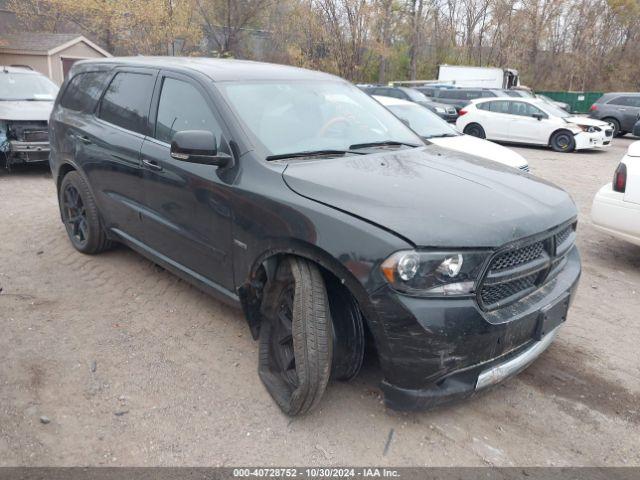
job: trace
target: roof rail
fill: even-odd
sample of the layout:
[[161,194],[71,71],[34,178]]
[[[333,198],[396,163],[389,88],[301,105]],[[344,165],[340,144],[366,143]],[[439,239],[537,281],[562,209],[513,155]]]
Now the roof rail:
[[8,66],[15,68],[22,68],[27,69],[32,71],[34,70],[33,67],[32,67],[28,65],[17,64],[13,64]]

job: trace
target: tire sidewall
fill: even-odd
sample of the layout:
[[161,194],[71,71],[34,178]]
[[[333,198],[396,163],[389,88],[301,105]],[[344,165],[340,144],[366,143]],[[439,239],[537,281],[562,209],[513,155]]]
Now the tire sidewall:
[[[476,123],[471,123],[465,127],[463,131],[465,134],[478,138],[483,139],[487,138],[484,130],[480,124]],[[477,134],[471,133],[475,131],[475,132]]]
[[[58,198],[61,215],[68,236],[75,249],[83,253],[95,253],[101,249],[104,234],[95,202],[86,182],[78,172],[73,171],[66,174],[61,183]],[[80,242],[69,232],[66,222],[66,214],[64,210],[63,203],[64,193],[68,186],[73,186],[78,192],[83,202],[88,228],[88,239],[84,242]]]
[[[551,139],[550,144],[553,150],[557,152],[564,153],[569,153],[574,151],[576,146],[575,139],[573,135],[570,131],[566,130],[561,130],[554,133]],[[569,140],[569,144],[567,148],[563,148],[557,144],[558,140],[561,136],[566,136]]]

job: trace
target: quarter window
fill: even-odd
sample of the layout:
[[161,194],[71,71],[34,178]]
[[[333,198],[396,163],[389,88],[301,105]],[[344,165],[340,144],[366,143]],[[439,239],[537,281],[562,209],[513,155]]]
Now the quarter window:
[[128,130],[143,134],[147,134],[148,115],[153,87],[153,76],[149,74],[126,72],[120,72],[115,75],[102,99],[99,110],[99,118]]
[[73,77],[67,86],[60,101],[61,106],[68,109],[76,111],[88,112],[92,111],[99,97],[103,90],[103,83],[107,74],[106,72],[88,72],[86,73],[81,73]]
[[163,84],[159,102],[155,133],[155,138],[169,144],[176,132],[188,130],[205,130],[213,132],[216,137],[220,136],[220,127],[206,101],[199,91],[192,84],[171,78],[165,78]]

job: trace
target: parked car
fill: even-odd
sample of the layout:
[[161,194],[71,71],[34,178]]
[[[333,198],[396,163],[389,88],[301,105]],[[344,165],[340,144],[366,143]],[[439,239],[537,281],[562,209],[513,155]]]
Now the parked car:
[[500,89],[462,88],[437,88],[429,86],[425,87],[417,87],[418,90],[428,97],[438,102],[455,106],[457,112],[469,104],[470,101],[475,99],[502,96],[506,95],[504,91]]
[[611,124],[614,130],[614,136],[623,135],[632,131],[634,125],[638,119],[640,114],[640,92],[634,92],[626,93],[618,92],[606,93],[595,102],[590,108],[590,117],[604,121]]
[[570,112],[571,110],[571,106],[567,103],[554,100],[547,96],[540,94],[536,94],[535,97],[552,105],[554,105],[559,108],[566,111],[566,112]]
[[428,145],[388,110],[348,82],[331,75],[286,66],[222,59],[129,57],[76,62],[57,99],[51,118],[51,168],[59,196],[61,218],[73,247],[86,255],[105,251],[114,240],[123,243],[219,299],[242,308],[254,338],[259,339],[259,376],[275,401],[289,416],[305,413],[318,404],[330,378],[345,380],[357,375],[365,352],[365,335],[372,338],[384,378],[382,386],[388,407],[399,409],[426,408],[456,398],[463,398],[518,373],[546,349],[564,322],[580,276],[580,256],[574,244],[577,210],[569,195],[556,186],[496,163]]
[[572,116],[567,112],[540,100],[535,99],[504,97],[500,98],[475,100],[461,111],[457,124],[458,129],[466,134],[497,141],[549,146],[559,152],[570,152],[578,149],[601,148],[611,145],[613,130],[608,123],[580,116]]
[[432,111],[445,120],[452,123],[456,121],[458,114],[456,110],[450,106],[443,103],[433,101],[416,89],[405,87],[377,86],[361,87],[361,89],[370,95],[374,95],[390,97],[401,99],[422,105]]
[[461,133],[432,112],[420,105],[391,97],[375,96],[373,97],[387,108],[424,139],[432,143],[445,148],[480,157],[501,163],[520,170],[528,172],[529,168],[528,162],[519,154],[512,150],[498,144]]
[[48,120],[53,106],[53,102],[58,91],[58,87],[45,76],[26,67],[0,66],[0,166],[4,163],[5,168],[10,168],[13,164],[38,162],[47,161],[49,153]]
[[[640,141],[636,141],[630,145],[626,154],[622,159],[615,171],[612,183],[604,185],[597,193],[593,202],[591,214],[593,225],[598,229],[613,236],[640,246]],[[634,136],[640,137],[640,122],[638,122],[633,131]]]

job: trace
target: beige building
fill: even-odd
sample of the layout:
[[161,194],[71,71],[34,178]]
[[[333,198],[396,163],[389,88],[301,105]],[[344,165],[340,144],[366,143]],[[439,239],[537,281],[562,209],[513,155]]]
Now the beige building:
[[94,58],[111,57],[109,53],[81,35],[76,34],[39,33],[24,32],[12,34],[0,35],[0,65],[24,65],[42,73],[58,84],[61,84],[72,65],[78,60]]

